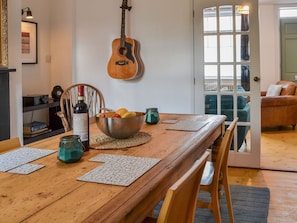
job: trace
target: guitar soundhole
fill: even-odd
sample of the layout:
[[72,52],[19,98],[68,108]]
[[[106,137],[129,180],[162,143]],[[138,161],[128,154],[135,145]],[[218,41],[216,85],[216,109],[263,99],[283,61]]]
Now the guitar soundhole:
[[115,64],[121,66],[128,65],[129,62],[124,60],[118,60],[120,61],[116,61]]
[[119,49],[119,53],[122,55],[126,55],[127,51],[128,50],[124,47],[120,47]]

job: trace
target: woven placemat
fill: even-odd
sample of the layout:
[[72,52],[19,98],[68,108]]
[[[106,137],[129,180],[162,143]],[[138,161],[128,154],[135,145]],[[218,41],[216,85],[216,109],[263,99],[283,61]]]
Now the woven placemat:
[[95,135],[90,137],[90,147],[94,149],[120,149],[132,147],[144,144],[150,141],[151,139],[151,135],[147,133],[143,132],[138,132],[137,134],[129,138],[125,139],[118,139],[112,138],[104,134]]
[[93,182],[107,184],[123,186],[128,186],[140,177],[154,166],[161,160],[156,158],[139,157],[127,156],[123,155],[105,154],[100,154],[92,158],[88,161],[103,162],[104,164],[99,166],[85,174],[77,178],[77,180],[89,182]]
[[[8,152],[0,155],[0,172],[5,172],[21,166],[23,165],[51,154],[57,152],[57,150],[53,150],[41,149],[24,147],[19,149]],[[29,166],[23,166],[23,168],[27,168]]]
[[186,120],[182,120],[180,121],[179,121],[175,124],[174,124],[165,129],[169,130],[173,130],[188,131],[197,131],[206,125],[209,122],[201,121],[203,122],[199,121]]

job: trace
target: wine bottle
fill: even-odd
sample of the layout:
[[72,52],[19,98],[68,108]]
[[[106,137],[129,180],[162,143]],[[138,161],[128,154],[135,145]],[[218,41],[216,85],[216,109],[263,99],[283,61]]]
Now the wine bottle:
[[73,134],[75,135],[79,135],[82,143],[84,147],[84,151],[88,151],[89,149],[89,122],[88,107],[84,100],[85,100],[84,91],[84,86],[79,84],[78,89],[78,101],[76,105],[74,106],[73,115]]

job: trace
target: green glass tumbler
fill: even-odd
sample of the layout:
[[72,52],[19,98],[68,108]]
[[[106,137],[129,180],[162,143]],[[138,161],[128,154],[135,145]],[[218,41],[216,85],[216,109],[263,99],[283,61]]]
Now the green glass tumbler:
[[58,159],[63,162],[67,163],[71,163],[76,162],[80,160],[83,154],[83,145],[80,139],[80,136],[78,135],[67,135],[69,136],[64,136],[60,138],[60,141],[58,153]]
[[147,108],[146,111],[146,115],[145,122],[148,124],[157,124],[159,121],[160,120],[158,110],[157,108]]

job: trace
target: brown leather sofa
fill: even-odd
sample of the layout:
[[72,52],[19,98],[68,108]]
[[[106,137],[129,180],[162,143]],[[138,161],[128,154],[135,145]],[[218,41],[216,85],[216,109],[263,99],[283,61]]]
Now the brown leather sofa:
[[275,85],[283,85],[279,96],[266,96],[266,91],[261,93],[261,127],[267,127],[292,125],[294,130],[297,122],[297,86],[294,82],[288,81],[278,81]]

